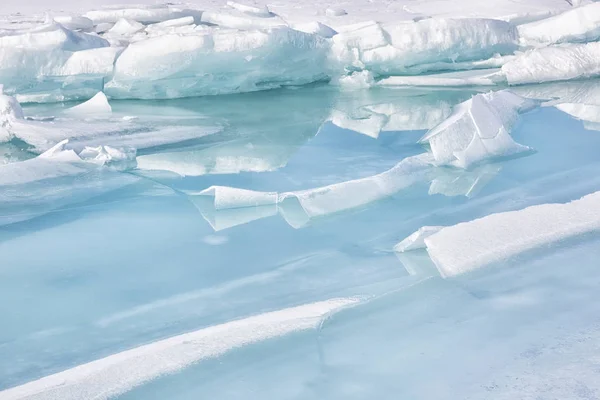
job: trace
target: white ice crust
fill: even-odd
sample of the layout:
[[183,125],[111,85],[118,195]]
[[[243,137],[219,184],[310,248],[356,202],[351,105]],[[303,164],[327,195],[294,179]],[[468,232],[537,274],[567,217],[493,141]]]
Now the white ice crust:
[[[424,246],[443,277],[450,277],[471,271],[492,263],[502,261],[533,249],[583,234],[600,230],[600,191],[565,204],[542,204],[520,210],[489,215],[479,219],[443,228],[424,239]],[[396,246],[399,251],[410,250],[411,237],[420,236],[419,231]]]

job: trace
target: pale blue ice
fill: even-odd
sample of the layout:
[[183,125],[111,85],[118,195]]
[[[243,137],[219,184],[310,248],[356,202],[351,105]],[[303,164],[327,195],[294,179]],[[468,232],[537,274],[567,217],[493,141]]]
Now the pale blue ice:
[[[534,150],[517,156],[490,160],[466,170],[442,166],[394,195],[351,209],[312,219],[302,227],[293,226],[270,205],[250,209],[214,210],[210,202],[189,194],[215,185],[279,193],[314,188],[382,173],[406,158],[424,152],[417,140],[442,116],[434,114],[470,98],[475,92],[459,90],[382,90],[343,92],[328,85],[225,96],[158,101],[111,101],[115,117],[133,116],[150,125],[220,126],[221,132],[185,142],[138,151],[138,170],[91,172],[86,177],[63,177],[19,188],[22,200],[0,204],[0,391],[112,355],[189,332],[274,311],[335,298],[357,298],[358,304],[327,315],[314,329],[300,330],[222,351],[165,374],[158,373],[119,388],[115,397],[126,399],[518,399],[600,399],[600,269],[600,237],[593,235],[573,238],[455,278],[442,279],[424,252],[394,254],[393,246],[423,225],[451,225],[491,214],[544,203],[567,202],[600,189],[600,132],[554,107],[540,107],[523,115],[512,133],[513,140]],[[11,162],[31,157],[22,142],[0,146],[0,157]],[[45,117],[61,114],[63,104],[25,106],[26,115]],[[380,123],[370,110],[397,109],[395,121]],[[404,119],[397,114],[407,108],[419,121]],[[121,370],[123,376],[144,372],[143,362],[137,370]],[[24,398],[53,398],[41,392]],[[69,395],[85,398],[86,391]]]

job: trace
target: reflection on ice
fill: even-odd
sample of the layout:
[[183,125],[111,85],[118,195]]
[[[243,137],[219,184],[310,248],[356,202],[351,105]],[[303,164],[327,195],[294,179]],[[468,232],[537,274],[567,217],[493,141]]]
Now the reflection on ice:
[[113,163],[128,163],[130,155],[109,148],[87,149],[78,154],[65,148],[66,141],[39,156],[25,161],[11,163],[0,166],[0,226],[30,219],[70,204],[78,203],[138,181],[137,177],[116,172],[101,165]]
[[452,108],[457,104],[469,98],[468,92],[438,92],[434,93],[402,91],[394,90],[375,89],[371,91],[355,92],[348,94],[340,94],[329,118],[331,122],[342,128],[349,129],[372,137],[377,138],[382,131],[408,131],[430,129],[440,123],[452,113]]

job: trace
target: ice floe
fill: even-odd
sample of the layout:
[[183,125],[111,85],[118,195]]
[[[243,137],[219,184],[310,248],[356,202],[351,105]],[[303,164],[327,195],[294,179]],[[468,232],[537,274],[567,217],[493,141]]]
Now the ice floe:
[[448,227],[431,227],[423,228],[397,245],[396,250],[402,251],[425,247],[443,277],[450,277],[465,273],[492,263],[502,261],[533,249],[583,234],[600,230],[600,191],[569,203],[561,204],[545,204],[533,206],[521,210],[488,215],[482,218]]
[[0,399],[15,400],[35,397],[39,399],[79,399],[93,396],[99,399],[108,399],[128,391],[137,386],[164,375],[174,373],[196,363],[219,356],[235,349],[295,332],[318,328],[323,319],[335,312],[358,304],[362,300],[356,296],[349,298],[336,298],[265,313],[201,329],[148,344],[128,350],[94,361],[0,392]]
[[291,85],[300,85],[324,79],[328,76],[325,63],[328,46],[323,38],[288,28],[277,28],[264,31],[233,31],[228,30],[181,35],[168,34],[131,44],[116,61],[112,80],[106,84],[105,91],[109,96],[122,98],[167,98],[252,91]]

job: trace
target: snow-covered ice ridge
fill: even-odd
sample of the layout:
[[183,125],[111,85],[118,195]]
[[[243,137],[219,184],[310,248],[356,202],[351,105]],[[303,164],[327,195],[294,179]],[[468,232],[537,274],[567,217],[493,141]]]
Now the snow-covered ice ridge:
[[[184,7],[168,5],[110,7],[69,14],[55,12],[45,19],[15,15],[4,18],[6,29],[0,28],[0,83],[4,84],[6,93],[16,95],[20,101],[56,101],[91,98],[99,90],[114,98],[169,98],[254,91],[331,80],[366,88],[389,76],[404,76],[438,71],[501,68],[484,79],[465,78],[420,80],[429,85],[517,84],[597,76],[600,72],[597,40],[600,36],[600,3],[539,0],[527,4],[497,0],[473,6],[466,16],[449,3],[432,1],[384,3],[378,6],[360,2],[347,9],[338,8],[333,1],[314,6],[310,15],[304,7],[284,3],[270,7],[265,4],[205,1]],[[411,84],[410,80],[386,80],[386,84]],[[548,59],[559,57],[562,62],[548,63]]]
[[426,249],[442,276],[450,277],[465,273],[495,262],[500,262],[530,250],[588,233],[600,230],[600,192],[595,192],[577,200],[564,204],[542,204],[516,211],[494,214],[475,220],[448,227],[423,227],[395,246],[395,250],[401,252],[422,248]]

